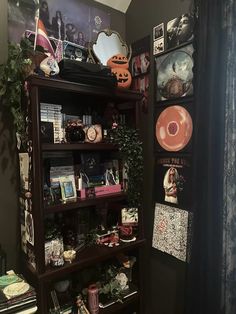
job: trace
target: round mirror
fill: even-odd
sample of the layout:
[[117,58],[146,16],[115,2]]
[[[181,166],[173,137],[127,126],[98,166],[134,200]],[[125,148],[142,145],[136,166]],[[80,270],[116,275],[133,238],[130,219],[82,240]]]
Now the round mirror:
[[104,30],[100,32],[99,31],[96,42],[92,44],[92,49],[93,53],[100,63],[104,65],[107,65],[107,61],[113,56],[117,54],[122,54],[128,58],[129,61],[131,53],[130,50],[124,41],[122,40],[120,35],[116,31],[108,30]]

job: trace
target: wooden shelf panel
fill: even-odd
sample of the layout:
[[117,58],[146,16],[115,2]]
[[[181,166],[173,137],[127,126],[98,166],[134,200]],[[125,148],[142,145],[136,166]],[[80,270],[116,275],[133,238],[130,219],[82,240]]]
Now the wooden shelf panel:
[[[57,279],[58,277],[62,277],[67,275],[71,273],[90,266],[108,259],[118,254],[118,253],[128,251],[139,247],[145,244],[146,240],[144,239],[139,239],[135,241],[128,243],[121,243],[119,246],[111,248],[108,247],[95,245],[87,248],[78,253],[78,255],[75,261],[71,263],[66,263],[61,267],[50,267],[46,268],[46,271],[42,274],[38,274],[39,280],[47,281]],[[37,275],[34,271],[34,275],[38,276]]]
[[42,147],[41,145],[43,151],[70,151],[74,150],[83,151],[95,151],[100,150],[98,151],[105,150],[110,151],[117,150],[118,148],[112,144],[106,143],[66,143],[56,144],[46,143],[42,143]]
[[95,96],[99,96],[121,100],[134,101],[138,101],[142,99],[142,94],[138,92],[130,90],[125,89],[111,88],[102,87],[93,85],[88,85],[64,80],[60,79],[55,79],[43,77],[35,75],[33,75],[28,78],[29,83],[33,86],[49,90],[50,89],[55,91],[58,90],[71,92],[78,93],[85,95]]
[[112,193],[101,196],[98,196],[94,198],[81,199],[77,198],[75,201],[71,201],[66,203],[63,203],[46,207],[45,207],[44,211],[46,215],[47,214],[65,211],[74,209],[87,207],[106,202],[114,202],[121,201],[126,199],[126,194],[123,192],[118,192],[116,193]]
[[123,302],[124,303],[117,302],[106,308],[99,308],[99,314],[105,314],[116,313],[117,311],[121,311],[121,310],[126,308],[129,305],[134,303],[138,303],[139,299],[139,293],[137,293],[133,295],[126,298]]

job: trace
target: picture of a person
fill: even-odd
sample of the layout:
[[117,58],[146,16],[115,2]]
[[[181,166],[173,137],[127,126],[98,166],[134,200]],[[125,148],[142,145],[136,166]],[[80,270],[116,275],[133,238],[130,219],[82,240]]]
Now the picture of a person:
[[55,17],[52,18],[52,29],[54,33],[54,37],[60,40],[64,40],[65,38],[65,30],[64,23],[62,19],[62,15],[61,11],[57,10],[56,13]]
[[173,167],[170,167],[167,171],[164,177],[163,184],[164,189],[165,193],[165,198],[164,200],[171,203],[178,204],[177,191],[177,183],[179,175],[177,169]]
[[49,30],[51,27],[49,16],[49,10],[47,1],[43,1],[41,2],[40,11],[40,18],[42,21],[47,30]]

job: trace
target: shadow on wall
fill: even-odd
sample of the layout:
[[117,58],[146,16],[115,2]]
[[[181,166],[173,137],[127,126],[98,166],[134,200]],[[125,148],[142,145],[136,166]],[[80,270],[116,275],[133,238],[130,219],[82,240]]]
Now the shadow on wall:
[[15,135],[12,121],[8,108],[3,108],[0,103],[0,201],[1,199],[0,208],[0,242],[7,255],[7,270],[11,269],[18,270],[17,260],[19,251],[19,236],[18,229],[19,231],[18,189],[18,185],[19,181],[18,176],[18,167]]

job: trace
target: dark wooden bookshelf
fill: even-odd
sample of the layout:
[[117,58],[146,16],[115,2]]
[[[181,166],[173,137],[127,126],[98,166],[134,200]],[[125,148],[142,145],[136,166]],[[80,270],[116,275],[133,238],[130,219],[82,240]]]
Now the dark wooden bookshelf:
[[[54,79],[33,75],[28,78],[29,98],[26,102],[27,112],[27,126],[29,133],[29,143],[32,143],[32,148],[21,152],[29,152],[32,163],[29,176],[31,190],[27,194],[25,190],[19,193],[25,203],[30,199],[30,211],[33,220],[34,234],[34,243],[27,242],[27,248],[26,252],[22,250],[21,259],[21,269],[24,276],[37,290],[38,314],[44,314],[49,312],[49,288],[50,284],[68,276],[72,276],[86,268],[112,259],[124,251],[127,255],[133,252],[139,261],[137,278],[139,289],[138,293],[127,298],[124,303],[117,303],[104,309],[100,309],[100,313],[119,313],[127,308],[131,303],[136,303],[141,314],[142,284],[142,258],[142,251],[146,242],[143,235],[142,209],[140,209],[138,233],[139,237],[135,242],[121,243],[116,247],[110,247],[94,245],[85,248],[77,253],[76,259],[71,263],[66,262],[62,267],[45,266],[45,247],[46,231],[45,218],[58,216],[67,212],[69,216],[88,207],[92,212],[107,208],[111,205],[114,214],[117,208],[124,206],[127,197],[124,191],[91,198],[82,199],[78,198],[73,201],[46,206],[44,202],[44,194],[43,187],[45,183],[44,155],[55,155],[55,159],[66,152],[73,152],[73,156],[79,159],[80,152],[93,151],[100,152],[108,159],[113,153],[118,154],[118,148],[112,144],[104,142],[96,143],[66,143],[54,144],[41,142],[41,113],[40,109],[41,103],[62,105],[62,113],[70,115],[84,113],[88,105],[93,107],[103,114],[107,105],[112,102],[121,113],[126,115],[128,125],[139,128],[142,94],[131,90],[95,86],[66,81],[59,78]],[[29,210],[29,206],[22,212]]]

